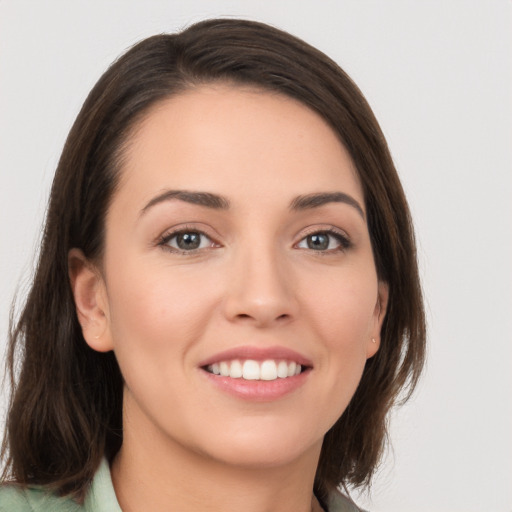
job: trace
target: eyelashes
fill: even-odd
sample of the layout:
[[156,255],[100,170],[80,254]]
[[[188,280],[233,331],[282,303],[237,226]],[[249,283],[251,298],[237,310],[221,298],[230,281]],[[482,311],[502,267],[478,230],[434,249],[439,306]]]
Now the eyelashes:
[[205,250],[217,247],[221,247],[221,245],[213,241],[207,234],[200,230],[192,228],[185,228],[168,233],[162,236],[159,241],[158,245],[171,252],[187,254],[185,253],[193,254],[203,250]]
[[347,236],[333,229],[327,230],[316,230],[308,234],[300,240],[296,247],[302,249],[306,249],[322,253],[337,252],[348,250],[351,246],[351,242]]
[[[183,228],[169,232],[160,237],[157,243],[161,248],[170,252],[185,255],[192,255],[223,246],[202,230],[192,227],[183,227]],[[312,229],[307,233],[305,233],[299,241],[293,245],[293,248],[303,250],[321,255],[336,254],[342,253],[348,250],[352,247],[352,243],[347,235],[340,230],[331,227],[327,229]]]

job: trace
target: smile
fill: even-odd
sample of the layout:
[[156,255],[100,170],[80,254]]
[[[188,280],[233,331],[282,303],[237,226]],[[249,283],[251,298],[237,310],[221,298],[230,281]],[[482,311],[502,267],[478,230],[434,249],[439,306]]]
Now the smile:
[[229,361],[222,361],[205,366],[206,371],[212,374],[235,379],[254,380],[270,381],[278,379],[284,379],[298,375],[302,372],[302,365],[294,361],[268,359],[263,361],[259,361],[248,359],[243,361],[237,359]]
[[281,346],[239,346],[214,354],[199,362],[198,367],[206,381],[216,389],[240,399],[258,402],[268,402],[280,399],[293,393],[301,388],[309,381],[313,368],[313,362],[306,356],[290,348]]

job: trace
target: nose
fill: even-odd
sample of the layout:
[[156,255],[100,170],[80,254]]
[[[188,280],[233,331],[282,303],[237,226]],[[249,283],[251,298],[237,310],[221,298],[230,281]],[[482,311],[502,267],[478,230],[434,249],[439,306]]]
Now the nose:
[[260,245],[258,249],[250,248],[241,251],[234,257],[229,274],[229,279],[227,292],[224,298],[224,312],[229,321],[249,323],[256,327],[266,327],[283,324],[292,321],[298,314],[298,304],[294,291],[294,284],[293,273],[285,256],[278,251],[271,247],[264,249]]

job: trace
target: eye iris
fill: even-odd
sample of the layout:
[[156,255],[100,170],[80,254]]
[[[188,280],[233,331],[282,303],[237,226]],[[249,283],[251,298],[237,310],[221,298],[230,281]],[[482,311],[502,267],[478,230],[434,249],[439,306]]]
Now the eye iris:
[[191,250],[199,248],[201,241],[201,237],[199,233],[189,232],[187,233],[182,233],[178,235],[176,242],[178,247],[183,250]]
[[309,249],[318,250],[324,250],[328,248],[329,244],[329,236],[325,234],[317,233],[307,237],[307,244]]

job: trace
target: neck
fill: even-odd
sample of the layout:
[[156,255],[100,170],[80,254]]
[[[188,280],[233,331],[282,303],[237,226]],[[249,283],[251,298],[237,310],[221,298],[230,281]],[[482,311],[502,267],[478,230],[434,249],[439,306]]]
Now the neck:
[[[189,512],[240,510],[247,512],[308,512],[321,510],[313,495],[314,478],[321,446],[315,446],[305,451],[298,459],[282,464],[269,464],[264,467],[246,467],[241,460],[239,465],[226,464],[183,446],[159,432],[135,429],[133,424],[125,423],[123,446],[112,464],[112,478],[117,497],[123,512],[129,512],[181,510]],[[132,435],[133,430],[146,432],[142,442],[138,436]]]

